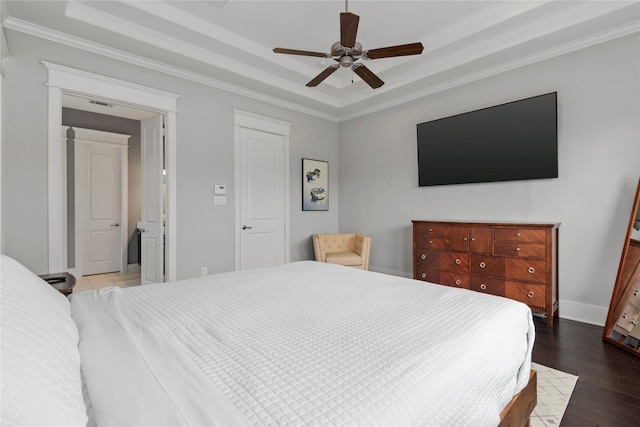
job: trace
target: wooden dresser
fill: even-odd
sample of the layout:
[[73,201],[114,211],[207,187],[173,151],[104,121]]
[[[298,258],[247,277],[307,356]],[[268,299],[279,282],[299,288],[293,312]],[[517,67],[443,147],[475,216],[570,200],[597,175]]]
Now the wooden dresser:
[[553,317],[558,315],[558,224],[502,223],[427,221],[413,220],[413,230],[414,278],[447,286],[458,287],[505,297],[520,301],[528,305],[533,312],[546,314],[548,325],[553,326]]

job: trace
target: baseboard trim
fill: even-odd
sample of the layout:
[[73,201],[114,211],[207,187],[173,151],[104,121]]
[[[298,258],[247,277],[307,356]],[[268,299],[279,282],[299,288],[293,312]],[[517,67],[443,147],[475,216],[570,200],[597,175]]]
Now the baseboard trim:
[[408,278],[413,278],[412,274],[408,274],[405,272],[398,271],[390,269],[388,269],[370,265],[369,267],[369,271],[372,271],[390,275]]
[[599,306],[587,304],[566,300],[559,300],[559,306],[560,318],[582,322],[604,327],[608,312],[608,307]]
[[139,271],[141,270],[141,266],[136,263],[137,264],[128,264],[127,267],[127,271],[130,272],[135,271]]

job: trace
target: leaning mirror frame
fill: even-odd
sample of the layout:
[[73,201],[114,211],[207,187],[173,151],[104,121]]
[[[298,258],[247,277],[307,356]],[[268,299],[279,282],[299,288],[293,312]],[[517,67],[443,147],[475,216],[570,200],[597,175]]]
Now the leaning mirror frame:
[[618,270],[603,334],[603,339],[640,357],[640,217],[640,180],[636,191]]

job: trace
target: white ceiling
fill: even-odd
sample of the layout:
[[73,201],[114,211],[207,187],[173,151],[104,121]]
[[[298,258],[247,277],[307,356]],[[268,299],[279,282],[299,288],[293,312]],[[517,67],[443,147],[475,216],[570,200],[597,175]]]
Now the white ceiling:
[[425,48],[422,55],[366,61],[366,65],[387,83],[380,88],[373,90],[348,68],[340,69],[314,89],[304,85],[329,65],[318,58],[276,54],[271,51],[275,47],[325,52],[339,39],[339,13],[345,11],[345,1],[289,1],[201,0],[155,1],[3,0],[2,16],[10,54],[12,30],[27,33],[150,68],[155,69],[336,121],[344,120],[444,90],[508,70],[640,31],[640,1],[515,1],[349,1],[349,11],[361,16],[357,39],[365,50],[421,41]]

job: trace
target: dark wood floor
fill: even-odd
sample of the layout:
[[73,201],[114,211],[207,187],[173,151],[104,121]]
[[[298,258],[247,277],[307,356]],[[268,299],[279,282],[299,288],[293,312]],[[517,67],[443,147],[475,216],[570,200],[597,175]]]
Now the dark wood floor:
[[580,376],[561,424],[562,427],[619,426],[640,427],[640,358],[601,340],[603,328],[596,326],[564,319],[559,319],[551,330],[542,319],[535,319],[536,339],[533,351],[533,361],[557,369]]

